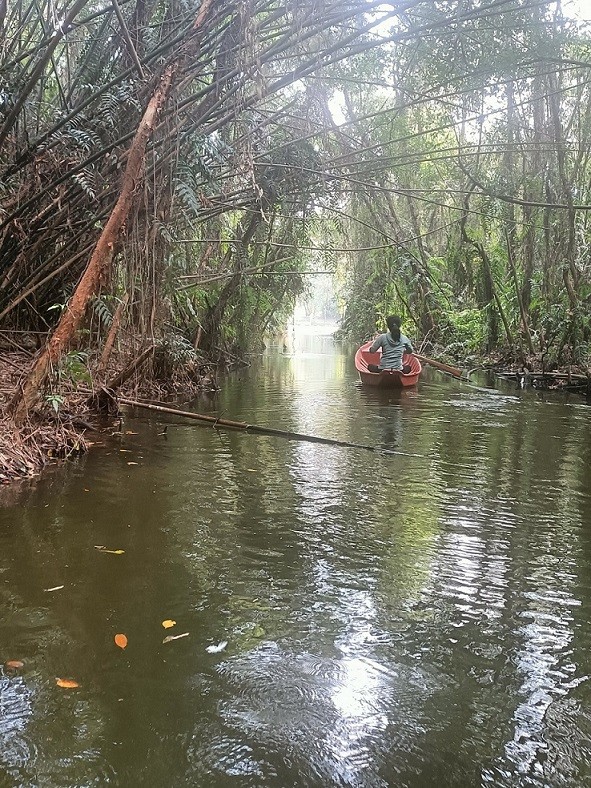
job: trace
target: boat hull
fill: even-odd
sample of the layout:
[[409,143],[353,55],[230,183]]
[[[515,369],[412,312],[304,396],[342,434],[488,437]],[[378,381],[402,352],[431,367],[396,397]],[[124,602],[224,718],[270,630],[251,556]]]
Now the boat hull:
[[355,365],[362,383],[366,386],[388,388],[403,388],[416,385],[422,370],[420,361],[412,354],[403,354],[403,364],[410,366],[410,371],[406,373],[396,370],[383,370],[377,373],[369,371],[368,364],[380,364],[381,351],[373,353],[369,352],[372,342],[367,342],[358,349],[355,355]]

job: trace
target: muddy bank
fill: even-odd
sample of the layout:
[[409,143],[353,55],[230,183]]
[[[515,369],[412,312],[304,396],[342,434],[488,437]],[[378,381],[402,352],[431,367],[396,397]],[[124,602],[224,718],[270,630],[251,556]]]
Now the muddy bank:
[[[102,431],[112,429],[114,418],[118,415],[116,398],[100,396],[104,390],[92,385],[93,367],[77,369],[75,375],[64,376],[47,392],[25,425],[17,428],[10,415],[10,404],[18,387],[30,369],[33,359],[30,353],[16,351],[0,353],[0,484],[7,484],[16,479],[34,476],[50,463],[69,458],[86,451]],[[133,362],[115,358],[107,380],[116,383],[116,393],[130,397],[163,400],[190,400],[200,391],[218,388],[214,364],[206,363],[172,371],[167,381],[158,380],[150,375],[145,375],[141,363],[132,369]],[[97,413],[96,404],[103,406],[103,413]]]
[[[31,355],[23,352],[0,353],[0,483],[6,484],[15,479],[37,475],[48,463],[86,451],[87,443],[85,435],[90,425],[77,419],[83,419],[84,409],[81,405],[83,398],[81,394],[71,391],[60,394],[55,393],[42,404],[39,413],[33,415],[31,421],[20,428],[16,427],[9,413],[10,403],[20,382],[30,367],[32,360]],[[63,404],[64,410],[60,413]]]

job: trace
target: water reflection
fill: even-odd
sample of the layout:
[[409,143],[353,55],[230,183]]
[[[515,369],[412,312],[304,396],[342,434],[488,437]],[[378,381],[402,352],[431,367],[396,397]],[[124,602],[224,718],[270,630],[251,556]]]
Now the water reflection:
[[[405,455],[388,455],[240,433],[225,433],[170,421],[165,441],[154,418],[127,418],[125,429],[102,450],[45,477],[0,512],[0,637],[8,657],[26,661],[20,675],[0,674],[0,786],[64,785],[351,786],[579,786],[589,784],[591,639],[591,473],[590,410],[556,400],[471,388],[428,372],[412,392],[372,392],[358,387],[351,351],[326,338],[303,337],[285,354],[275,351],[232,379],[216,399],[195,406],[237,420],[400,450]],[[162,621],[170,617],[187,637],[163,645]],[[55,676],[76,677],[81,689],[68,693],[56,687]],[[130,642],[124,653],[112,643],[116,632],[126,632]],[[96,543],[126,551],[118,556],[98,553]],[[63,593],[43,590],[63,584]],[[207,648],[228,641],[215,653]]]

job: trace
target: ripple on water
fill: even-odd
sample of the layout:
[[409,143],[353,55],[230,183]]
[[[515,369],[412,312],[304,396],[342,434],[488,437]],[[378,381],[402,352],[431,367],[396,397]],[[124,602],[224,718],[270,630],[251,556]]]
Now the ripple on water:
[[[591,783],[589,688],[591,641],[588,410],[540,407],[524,399],[450,384],[426,383],[407,395],[378,395],[354,388],[352,372],[335,375],[331,354],[269,362],[262,374],[229,381],[217,400],[198,408],[231,418],[376,446],[396,446],[414,456],[380,456],[365,451],[170,424],[166,439],[138,418],[107,456],[92,453],[25,511],[13,510],[14,526],[2,533],[1,559],[8,555],[3,581],[22,590],[8,634],[26,635],[39,664],[70,664],[73,642],[86,680],[80,693],[64,694],[39,680],[32,705],[19,678],[1,699],[9,714],[0,721],[0,772],[26,788],[117,784],[225,786],[344,786],[358,788],[491,785],[578,788]],[[191,637],[162,647],[161,621],[170,615]],[[113,657],[115,625],[130,635],[129,648]],[[92,549],[95,542],[126,549],[124,557],[102,556]],[[47,595],[38,589],[60,584],[68,568],[67,596]],[[207,645],[228,640],[226,649],[208,654]],[[22,611],[35,610],[35,631]]]
[[243,750],[246,742],[258,753],[258,767],[277,773],[291,785],[387,786],[394,767],[400,772],[414,769],[418,774],[421,755],[420,735],[424,730],[424,720],[417,712],[418,695],[425,700],[434,692],[437,685],[433,675],[424,672],[420,666],[399,664],[349,653],[321,655],[308,652],[296,653],[286,651],[278,643],[268,642],[247,653],[229,658],[216,667],[223,685],[225,699],[218,708],[226,733],[224,758],[220,757],[219,749],[202,739],[192,743],[191,762],[207,762],[215,772],[238,768],[234,762],[229,765],[224,759],[229,751],[242,757],[240,768],[256,773],[252,750]]
[[15,779],[21,775],[23,769],[30,763],[35,761],[37,753],[36,746],[28,731],[28,726],[32,716],[32,701],[31,692],[22,677],[4,675],[0,668],[0,765],[7,775]]
[[94,704],[71,695],[55,696],[53,680],[44,687],[38,686],[36,690],[31,689],[25,677],[3,675],[0,671],[0,785],[4,786],[1,775],[5,775],[12,781],[6,785],[33,788],[40,786],[101,786],[111,784],[115,774],[114,766],[108,762],[100,745],[101,736],[96,733],[100,725],[100,714]]

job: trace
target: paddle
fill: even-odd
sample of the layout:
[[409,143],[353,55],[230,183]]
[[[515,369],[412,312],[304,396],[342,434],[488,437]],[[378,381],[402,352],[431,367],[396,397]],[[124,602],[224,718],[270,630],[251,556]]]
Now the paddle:
[[462,370],[435,360],[417,353],[413,353],[420,361],[429,365],[456,378],[465,380],[468,376]]

